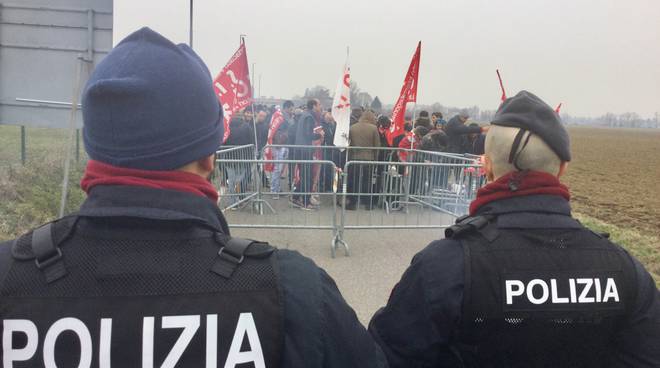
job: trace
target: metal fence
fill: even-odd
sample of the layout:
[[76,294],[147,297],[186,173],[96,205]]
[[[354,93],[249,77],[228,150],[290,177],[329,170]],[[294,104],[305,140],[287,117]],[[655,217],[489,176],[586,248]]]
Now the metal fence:
[[333,258],[340,247],[349,255],[349,248],[343,237],[346,230],[367,229],[440,229],[452,225],[455,218],[467,213],[469,204],[474,198],[476,192],[485,182],[477,156],[471,156],[392,148],[372,148],[350,147],[345,149],[323,146],[298,146],[276,145],[264,147],[271,150],[274,160],[254,159],[254,145],[224,148],[218,152],[216,181],[221,197],[219,204],[233,227],[330,230],[332,234],[331,251]]

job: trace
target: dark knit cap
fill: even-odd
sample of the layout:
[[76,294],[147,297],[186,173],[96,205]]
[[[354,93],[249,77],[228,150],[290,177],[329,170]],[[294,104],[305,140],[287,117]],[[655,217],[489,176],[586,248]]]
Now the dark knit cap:
[[151,29],[145,27],[133,33],[120,42],[97,66],[87,82],[82,98],[84,145],[90,158],[115,166],[148,170],[172,170],[212,154],[219,148],[223,134],[222,110],[212,85],[211,75],[202,60],[185,44],[176,45]]
[[529,131],[538,136],[553,150],[562,161],[570,161],[571,159],[569,136],[558,115],[554,110],[537,96],[527,91],[522,91],[513,97],[506,99],[499,108],[490,124],[508,127],[514,127]]

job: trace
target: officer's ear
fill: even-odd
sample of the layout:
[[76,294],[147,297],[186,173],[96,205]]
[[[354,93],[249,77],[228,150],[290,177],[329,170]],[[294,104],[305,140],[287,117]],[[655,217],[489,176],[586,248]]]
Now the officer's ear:
[[206,176],[210,175],[211,171],[212,173],[214,169],[215,159],[215,153],[208,156],[197,161],[198,164],[201,169],[207,174]]
[[489,156],[485,154],[483,156],[482,154],[482,159],[484,171],[488,182],[492,182],[495,180],[492,166],[492,162]]
[[564,175],[564,174],[567,170],[568,166],[568,162],[564,161],[562,161],[560,165],[559,171],[557,177],[559,178]]

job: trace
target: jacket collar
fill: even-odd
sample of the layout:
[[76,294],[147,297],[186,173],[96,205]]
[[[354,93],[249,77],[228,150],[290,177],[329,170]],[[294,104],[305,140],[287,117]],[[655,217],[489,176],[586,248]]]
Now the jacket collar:
[[189,220],[201,223],[227,235],[230,234],[227,222],[216,204],[206,198],[189,193],[179,191],[131,186],[118,186],[98,186],[91,189],[86,199],[77,215],[81,217],[131,217],[155,220]]
[[488,203],[478,209],[476,215],[497,215],[498,228],[567,228],[576,229],[582,227],[579,222],[571,217],[571,210],[569,201],[560,196],[539,194],[541,195],[533,195],[507,198],[494,201]]
[[519,213],[530,212],[550,214],[555,214],[571,216],[570,202],[560,196],[539,194],[540,195],[532,195],[507,198],[494,201],[487,203],[477,210],[477,214],[481,215],[490,214],[496,215],[512,213]]

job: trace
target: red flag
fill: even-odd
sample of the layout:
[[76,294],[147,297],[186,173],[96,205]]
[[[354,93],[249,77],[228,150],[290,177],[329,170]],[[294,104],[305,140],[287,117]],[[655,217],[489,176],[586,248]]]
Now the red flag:
[[562,106],[562,103],[558,103],[560,104],[556,107],[555,111],[558,115],[559,114]]
[[222,106],[224,114],[224,129],[223,144],[230,134],[229,123],[233,114],[247,106],[251,103],[252,95],[245,44],[242,42],[239,48],[215,79],[213,84],[216,93]]
[[420,41],[414,54],[408,70],[398,99],[394,107],[392,114],[392,123],[389,130],[386,133],[386,137],[391,147],[393,143],[394,138],[404,133],[404,121],[406,105],[409,102],[416,102],[419,70],[421,47],[421,41]]
[[[283,114],[281,113],[280,109],[276,109],[272,116],[270,121],[267,141],[268,143],[264,150],[264,156],[265,160],[272,160],[273,158],[272,148],[269,146],[273,144],[274,137],[284,120]],[[274,168],[274,163],[269,162],[264,165],[264,170],[267,172],[272,172]]]

